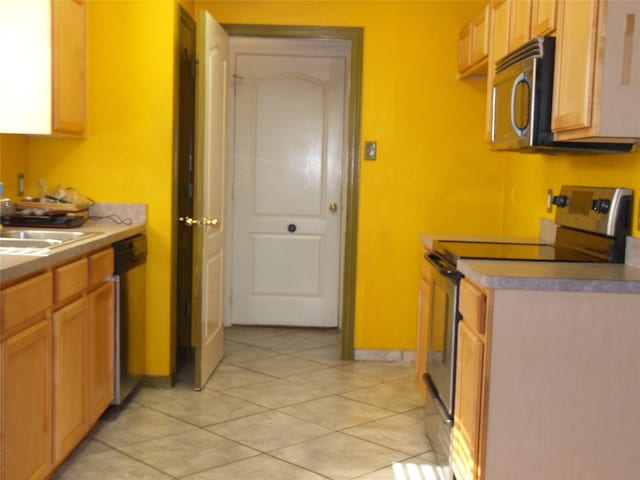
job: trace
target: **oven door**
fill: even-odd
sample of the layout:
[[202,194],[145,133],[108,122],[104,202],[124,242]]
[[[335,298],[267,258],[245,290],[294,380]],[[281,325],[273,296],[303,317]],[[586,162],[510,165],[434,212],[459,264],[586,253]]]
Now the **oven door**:
[[458,291],[461,274],[447,262],[434,253],[424,255],[433,269],[431,299],[431,319],[427,350],[427,361],[425,381],[442,418],[450,426],[453,422],[454,386],[457,325],[458,317],[457,313]]

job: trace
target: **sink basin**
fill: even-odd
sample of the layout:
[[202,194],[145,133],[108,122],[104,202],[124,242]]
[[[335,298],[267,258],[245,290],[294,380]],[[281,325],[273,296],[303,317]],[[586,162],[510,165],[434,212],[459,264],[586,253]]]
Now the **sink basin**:
[[61,240],[49,239],[41,239],[19,238],[10,238],[0,237],[0,247],[11,248],[50,248],[61,245],[63,243]]
[[97,233],[93,232],[71,231],[36,230],[28,229],[22,229],[4,228],[0,230],[0,253],[20,255],[26,252],[31,252],[35,249],[50,249],[66,245],[75,241],[87,238]]
[[66,242],[93,235],[92,233],[77,231],[63,231],[41,230],[34,230],[3,228],[0,232],[0,239],[40,240],[60,242]]

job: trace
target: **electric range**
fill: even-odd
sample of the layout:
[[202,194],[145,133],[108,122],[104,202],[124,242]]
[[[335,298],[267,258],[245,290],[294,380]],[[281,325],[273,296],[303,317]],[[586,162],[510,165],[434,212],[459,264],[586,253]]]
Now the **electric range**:
[[439,240],[433,241],[433,254],[450,266],[455,266],[460,259],[524,260],[532,261],[592,262],[624,263],[626,238],[630,230],[630,217],[632,206],[632,190],[621,188],[563,186],[560,195],[552,197],[551,203],[557,207],[555,219],[557,227],[555,241],[551,243],[527,243]]
[[555,222],[557,226],[554,243],[528,243],[439,240],[433,242],[432,251],[424,255],[432,270],[430,290],[431,311],[429,341],[427,346],[425,383],[433,404],[440,414],[441,420],[434,419],[433,415],[425,417],[426,434],[437,452],[448,456],[455,398],[456,342],[459,316],[458,309],[458,298],[460,281],[463,276],[457,269],[458,261],[466,259],[472,259],[563,262],[624,263],[626,238],[629,233],[632,202],[632,191],[624,188],[612,188],[563,186],[559,195],[550,198],[550,204],[556,206]]

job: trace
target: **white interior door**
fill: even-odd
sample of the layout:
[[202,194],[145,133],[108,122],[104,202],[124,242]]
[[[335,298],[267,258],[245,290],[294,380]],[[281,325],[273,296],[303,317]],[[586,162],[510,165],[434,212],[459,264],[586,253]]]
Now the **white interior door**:
[[262,49],[238,47],[234,40],[232,63],[234,78],[234,153],[232,315],[232,324],[337,327],[340,284],[340,268],[343,144],[349,42],[310,44],[308,40],[261,39]]
[[198,116],[198,145],[195,169],[194,239],[193,318],[195,337],[195,388],[203,388],[222,358],[224,325],[223,278],[225,237],[225,158],[228,43],[228,35],[207,11],[202,11],[198,28],[198,57],[199,61],[197,102]]

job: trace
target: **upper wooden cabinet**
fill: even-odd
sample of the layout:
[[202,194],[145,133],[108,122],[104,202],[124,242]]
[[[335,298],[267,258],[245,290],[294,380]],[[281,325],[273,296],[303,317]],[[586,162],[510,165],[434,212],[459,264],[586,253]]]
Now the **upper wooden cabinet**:
[[492,35],[490,39],[490,63],[489,65],[490,75],[491,80],[495,73],[495,62],[506,55],[509,51],[509,30],[511,2],[504,0],[494,0],[491,5],[491,27]]
[[531,9],[531,38],[539,36],[549,35],[556,30],[557,20],[557,0],[536,0],[532,2]]
[[478,15],[461,28],[459,38],[459,47],[458,68],[459,78],[463,78],[476,73],[483,72],[486,65],[488,69],[488,78],[492,79],[494,74],[495,62],[522,45],[535,36],[549,35],[555,32],[556,26],[557,0],[491,0]]
[[0,46],[0,133],[14,133],[48,135],[80,136],[85,134],[86,116],[86,5],[84,0],[3,0],[0,4],[0,31],[4,40]]
[[504,56],[508,53],[509,31],[509,16],[511,3],[506,0],[494,0],[490,3],[489,18],[489,24],[490,28],[488,60],[487,91],[486,119],[485,126],[485,138],[487,142],[491,142],[492,114],[492,95],[493,81],[495,74],[495,62]]
[[474,74],[485,73],[486,69],[489,45],[489,27],[490,11],[488,3],[472,20],[461,29],[459,37],[459,45],[458,72],[460,78],[464,78]]
[[635,25],[640,17],[640,2],[628,1],[585,0],[581,2],[561,0],[559,4],[555,67],[552,127],[557,140],[616,141],[626,142],[640,140],[640,62],[633,62],[633,57],[640,52],[640,28]]
[[509,52],[519,47],[531,38],[531,12],[532,0],[510,0],[509,39]]
[[507,0],[510,4],[509,11],[508,52],[512,51],[518,48],[532,38],[552,34],[556,28],[556,22],[557,0]]

